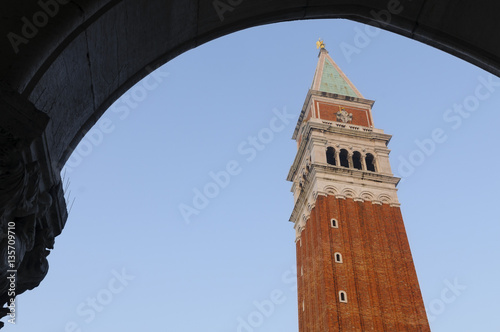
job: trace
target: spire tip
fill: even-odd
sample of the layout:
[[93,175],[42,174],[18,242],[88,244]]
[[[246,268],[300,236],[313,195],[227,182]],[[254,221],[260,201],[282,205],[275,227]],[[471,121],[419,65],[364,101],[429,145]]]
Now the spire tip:
[[325,47],[324,41],[320,38],[316,43],[317,49],[324,49]]

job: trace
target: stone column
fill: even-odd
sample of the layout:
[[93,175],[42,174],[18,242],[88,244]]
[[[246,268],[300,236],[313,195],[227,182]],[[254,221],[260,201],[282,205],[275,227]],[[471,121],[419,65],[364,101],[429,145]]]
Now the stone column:
[[326,164],[327,162],[326,155],[326,151],[325,147],[326,141],[325,142],[319,141],[315,141],[312,146],[311,157],[311,162],[314,163],[319,163]]
[[362,170],[365,171],[367,170],[366,159],[366,154],[361,154],[362,164]]

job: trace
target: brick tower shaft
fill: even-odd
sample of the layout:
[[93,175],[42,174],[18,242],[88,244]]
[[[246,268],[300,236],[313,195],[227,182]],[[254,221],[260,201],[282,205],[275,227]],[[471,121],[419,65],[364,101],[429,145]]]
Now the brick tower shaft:
[[293,138],[297,140],[298,152],[288,176],[294,194],[295,206],[290,219],[295,224],[298,279],[299,332],[368,331],[430,331],[398,201],[396,186],[400,180],[391,173],[388,144],[391,137],[373,126],[371,109],[374,102],[364,98],[335,63],[322,46],[312,87],[309,91],[296,127]]

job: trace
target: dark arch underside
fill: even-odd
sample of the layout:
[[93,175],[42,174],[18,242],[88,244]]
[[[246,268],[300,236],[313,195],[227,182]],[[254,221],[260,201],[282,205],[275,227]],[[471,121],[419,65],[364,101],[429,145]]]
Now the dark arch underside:
[[[67,213],[59,171],[82,138],[110,105],[128,89],[159,66],[188,50],[221,36],[257,25],[294,20],[326,18],[344,18],[377,26],[438,48],[472,63],[498,76],[500,72],[500,44],[497,39],[500,23],[497,18],[500,2],[481,0],[447,0],[437,1],[415,0],[356,0],[342,1],[320,0],[95,0],[25,0],[2,3],[0,26],[0,156],[0,195],[2,224],[24,222],[29,225],[24,236],[21,229],[16,229],[22,254],[15,266],[18,270],[17,295],[38,286],[48,270],[47,254],[65,225]],[[7,302],[7,285],[5,281],[0,286],[0,305]],[[369,170],[376,171],[376,161],[366,160]],[[1,270],[2,280],[8,280]]]
[[[301,19],[328,18],[345,18],[374,25],[426,43],[464,59],[497,75],[500,71],[500,48],[495,32],[500,31],[500,22],[496,16],[500,8],[500,3],[486,0],[467,1],[383,0],[333,1],[319,0],[215,0],[81,1],[56,0],[32,1],[5,3],[2,12],[2,29],[4,37],[1,42],[2,58],[0,66],[4,88],[17,91],[51,119],[45,131],[51,158],[61,166],[84,135],[104,112],[121,94],[154,69],[180,54],[213,39],[238,30],[267,23]],[[33,25],[29,27],[23,17]]]

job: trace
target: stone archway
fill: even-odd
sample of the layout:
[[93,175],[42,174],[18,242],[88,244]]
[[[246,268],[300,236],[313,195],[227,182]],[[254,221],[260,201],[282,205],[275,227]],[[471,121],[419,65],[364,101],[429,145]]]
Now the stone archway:
[[[0,139],[3,148],[0,153],[2,184],[0,195],[2,224],[15,220],[17,225],[23,225],[23,231],[19,230],[22,249],[19,257],[19,292],[36,287],[47,272],[45,248],[50,248],[54,239],[62,230],[67,217],[58,172],[76,145],[113,101],[117,99],[123,92],[160,65],[188,50],[220,36],[252,26],[288,20],[322,18],[346,18],[375,25],[439,48],[473,63],[495,74],[500,74],[499,48],[491,31],[496,31],[499,26],[494,15],[500,5],[484,1],[479,5],[471,2],[456,4],[450,0],[431,5],[425,1],[357,1],[353,3],[318,1],[262,1],[226,0],[206,1],[182,0],[137,2],[129,1],[91,1],[42,0],[11,4],[3,12],[2,33],[1,92]],[[1,284],[4,294],[8,285]]]

